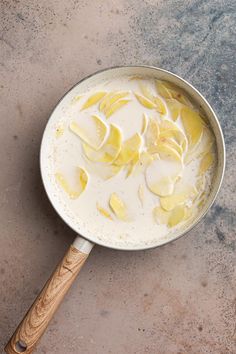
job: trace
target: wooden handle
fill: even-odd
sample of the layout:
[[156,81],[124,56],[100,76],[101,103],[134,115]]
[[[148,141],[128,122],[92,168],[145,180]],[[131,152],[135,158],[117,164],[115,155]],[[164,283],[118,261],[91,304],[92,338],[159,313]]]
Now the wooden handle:
[[10,354],[23,353],[28,354],[33,352],[37,343],[47,327],[49,322],[78,274],[88,256],[89,255],[80,251],[72,245],[61,262],[57,267],[55,271],[45,285],[43,289],[16,330],[12,337],[5,348],[6,353]]

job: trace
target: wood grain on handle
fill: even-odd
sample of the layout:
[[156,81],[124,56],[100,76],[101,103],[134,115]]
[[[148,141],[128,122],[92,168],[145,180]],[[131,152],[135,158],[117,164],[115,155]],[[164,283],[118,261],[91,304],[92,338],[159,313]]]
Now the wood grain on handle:
[[48,324],[73,282],[83,265],[88,255],[88,254],[83,253],[73,246],[71,246],[61,262],[57,267],[55,271],[47,282],[39,295],[20,324],[5,348],[6,353],[10,354],[23,353],[28,354],[33,352],[38,341],[47,327]]

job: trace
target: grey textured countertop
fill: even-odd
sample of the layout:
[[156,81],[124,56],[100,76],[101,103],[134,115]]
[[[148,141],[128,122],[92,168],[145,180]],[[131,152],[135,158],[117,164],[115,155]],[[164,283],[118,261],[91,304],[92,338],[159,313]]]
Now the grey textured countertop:
[[0,348],[4,345],[27,309],[74,237],[74,233],[57,217],[47,199],[40,181],[38,158],[41,136],[49,115],[60,96],[81,78],[99,69],[120,64],[150,64],[173,71],[195,85],[210,102],[218,115],[224,132],[227,150],[227,166],[223,186],[214,206],[203,221],[185,237],[161,248],[143,252],[127,253],[96,247],[38,346],[37,353],[136,354],[234,354],[236,350],[236,248],[235,155],[236,145],[235,92],[236,74],[235,53],[236,1],[196,1],[143,1],[139,0],[117,1],[59,1],[55,0],[27,1],[2,0],[0,4],[0,115],[1,119],[0,140],[0,218],[1,222],[0,243]]

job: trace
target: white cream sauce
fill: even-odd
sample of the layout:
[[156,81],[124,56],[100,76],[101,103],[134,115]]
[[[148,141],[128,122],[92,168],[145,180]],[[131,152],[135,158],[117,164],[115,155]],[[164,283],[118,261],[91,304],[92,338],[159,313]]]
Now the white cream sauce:
[[[123,170],[112,178],[108,180],[104,180],[96,174],[92,172],[83,156],[83,151],[80,138],[70,131],[69,125],[72,120],[77,120],[82,115],[96,114],[100,117],[107,123],[113,123],[121,129],[123,136],[123,140],[130,138],[133,134],[141,132],[143,121],[143,113],[153,117],[160,117],[159,113],[148,109],[144,107],[136,100],[134,95],[131,92],[132,101],[117,111],[107,120],[99,110],[97,104],[81,112],[80,109],[89,96],[95,92],[100,91],[133,91],[141,93],[140,90],[138,80],[129,80],[128,77],[122,77],[95,87],[91,90],[85,93],[81,99],[74,103],[70,104],[55,128],[63,128],[63,133],[60,137],[52,136],[53,151],[52,162],[52,174],[58,172],[63,173],[73,186],[74,180],[74,172],[77,166],[83,167],[89,173],[89,181],[86,189],[77,200],[71,200],[55,181],[55,190],[61,203],[64,205],[66,212],[70,214],[73,219],[77,219],[78,223],[82,223],[88,235],[97,235],[102,240],[112,240],[112,244],[126,244],[130,245],[147,244],[154,240],[169,236],[167,235],[176,231],[181,226],[177,226],[171,229],[164,225],[157,224],[153,218],[152,212],[153,208],[159,205],[159,197],[152,193],[146,186],[144,174],[133,176],[126,178],[126,171]],[[109,200],[110,196],[113,192],[117,193],[127,206],[130,218],[128,222],[120,221],[115,216],[113,222],[100,214],[96,207],[97,203],[105,209],[110,211],[109,206]],[[195,185],[199,166],[199,160],[194,160],[184,168],[183,174],[183,178],[188,184]],[[141,184],[144,189],[144,202],[142,206],[138,196],[138,189]],[[206,196],[209,192],[211,183],[211,171],[207,173]],[[148,79],[148,85],[152,89],[153,94],[157,95],[152,80]],[[175,122],[182,130],[183,128],[180,118]],[[168,113],[164,118],[172,120]],[[99,169],[103,168],[101,163]]]

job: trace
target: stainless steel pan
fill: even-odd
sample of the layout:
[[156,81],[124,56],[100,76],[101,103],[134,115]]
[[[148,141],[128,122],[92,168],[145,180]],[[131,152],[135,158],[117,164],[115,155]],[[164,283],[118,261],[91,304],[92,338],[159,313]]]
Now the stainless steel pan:
[[[63,96],[54,109],[50,117],[44,132],[41,146],[40,159],[40,165],[42,178],[45,189],[51,203],[54,208],[63,220],[78,234],[63,259],[54,272],[16,330],[5,349],[6,353],[32,353],[36,345],[46,328],[49,322],[83,265],[94,245],[98,244],[106,247],[125,250],[138,250],[156,247],[174,240],[185,234],[197,224],[202,219],[213,203],[221,186],[225,165],[225,150],[224,141],[220,125],[216,115],[206,100],[194,87],[184,80],[176,75],[165,70],[149,66],[126,66],[124,67],[115,67],[100,71],[82,80],[73,87]],[[129,75],[143,75],[169,81],[175,84],[187,92],[199,108],[203,111],[209,122],[215,135],[217,148],[217,166],[210,194],[205,206],[191,224],[186,225],[185,229],[178,231],[166,239],[157,240],[149,244],[144,243],[132,248],[128,247],[124,244],[114,244],[112,240],[108,241],[101,241],[96,234],[88,236],[83,228],[83,223],[75,223],[71,217],[65,212],[55,196],[49,172],[49,157],[50,141],[56,123],[60,118],[64,110],[74,96],[103,80],[111,80],[124,74]]]

